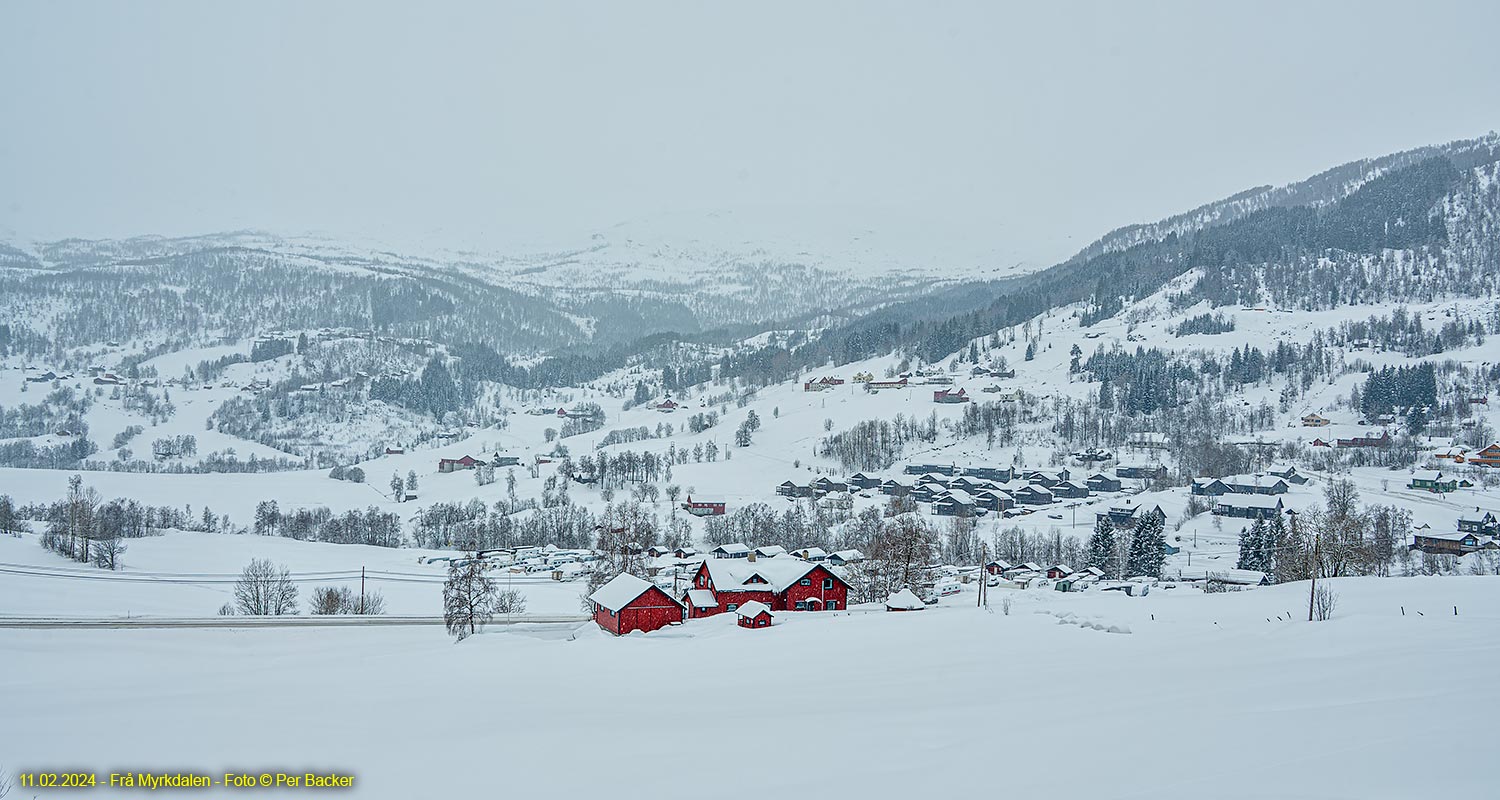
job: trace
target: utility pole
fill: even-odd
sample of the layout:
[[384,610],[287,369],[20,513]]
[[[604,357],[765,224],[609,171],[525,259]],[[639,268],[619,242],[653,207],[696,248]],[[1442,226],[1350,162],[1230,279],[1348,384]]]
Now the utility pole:
[[1314,617],[1314,609],[1317,574],[1319,570],[1319,556],[1320,532],[1315,529],[1312,553],[1312,562],[1308,617],[1308,621],[1313,621]]
[[361,572],[361,588],[359,610],[360,615],[364,615],[365,611],[365,572],[366,568],[362,565]]
[[979,572],[979,590],[978,607],[987,607],[987,575],[985,565],[987,561],[987,551],[986,544],[981,541],[981,554]]

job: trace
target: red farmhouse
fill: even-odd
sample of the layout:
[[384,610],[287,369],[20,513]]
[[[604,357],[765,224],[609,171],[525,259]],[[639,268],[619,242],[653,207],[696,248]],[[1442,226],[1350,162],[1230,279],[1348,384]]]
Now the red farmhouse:
[[456,470],[463,470],[472,469],[480,462],[472,456],[466,455],[458,459],[440,458],[438,466],[439,472],[444,473],[452,472]]
[[684,619],[684,606],[652,583],[623,572],[604,585],[588,598],[593,604],[595,622],[606,631],[620,636],[635,631],[650,632]]
[[682,509],[695,516],[707,516],[724,515],[726,511],[726,504],[724,500],[715,498],[711,499],[701,498],[695,501],[690,494],[682,505]]
[[763,603],[751,601],[738,608],[736,612],[738,616],[738,623],[740,627],[753,628],[762,628],[771,626],[773,616],[770,609]]
[[777,557],[766,559],[708,559],[700,565],[686,594],[689,618],[696,618],[737,611],[741,606],[752,601],[763,603],[773,611],[798,610],[836,610],[847,607],[849,584],[825,566],[790,557]]

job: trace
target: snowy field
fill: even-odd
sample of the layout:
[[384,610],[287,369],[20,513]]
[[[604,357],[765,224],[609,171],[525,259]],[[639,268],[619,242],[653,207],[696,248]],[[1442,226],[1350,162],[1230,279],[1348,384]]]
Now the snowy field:
[[1425,767],[1420,758],[1441,743],[1468,753],[1490,739],[1500,688],[1480,676],[1500,658],[1500,584],[1489,578],[1335,579],[1340,605],[1329,622],[1280,621],[1277,614],[1306,619],[1306,583],[1215,595],[1184,588],[1131,598],[1114,593],[1015,592],[1011,612],[971,609],[972,593],[919,613],[801,614],[768,630],[745,631],[723,616],[648,635],[612,639],[590,624],[492,630],[456,646],[438,629],[1,632],[0,756],[9,768],[82,767],[107,773],[114,769],[347,771],[357,776],[352,796],[378,798],[481,796],[651,798],[764,797],[800,794],[885,798],[958,794],[1130,798],[1474,798],[1495,796],[1492,775],[1457,763]]

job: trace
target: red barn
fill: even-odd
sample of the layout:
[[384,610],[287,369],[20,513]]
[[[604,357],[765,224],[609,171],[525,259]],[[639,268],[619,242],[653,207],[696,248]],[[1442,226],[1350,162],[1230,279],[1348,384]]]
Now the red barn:
[[762,602],[773,611],[836,610],[847,607],[850,587],[844,580],[823,564],[811,563],[792,557],[778,557],[766,559],[708,559],[699,566],[685,595],[689,618],[695,618],[736,611],[747,602]]
[[649,632],[684,619],[684,605],[651,583],[628,573],[621,573],[598,589],[589,599],[593,604],[595,621],[606,631],[616,635],[621,635],[637,631]]
[[457,470],[463,470],[472,469],[480,462],[472,456],[466,455],[457,459],[441,458],[438,465],[438,469],[440,473],[448,473]]
[[933,392],[933,401],[936,403],[965,403],[970,401],[964,389],[961,388],[955,391],[951,391],[946,389]]
[[724,515],[726,511],[726,504],[724,500],[716,498],[701,498],[695,501],[690,494],[682,505],[682,509],[695,516],[705,516]]

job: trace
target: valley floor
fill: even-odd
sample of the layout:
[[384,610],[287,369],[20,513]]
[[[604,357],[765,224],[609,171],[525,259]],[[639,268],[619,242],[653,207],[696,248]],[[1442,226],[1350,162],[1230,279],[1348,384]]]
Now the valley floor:
[[1133,599],[1116,593],[1013,592],[1008,615],[996,591],[989,610],[974,609],[971,593],[918,613],[788,614],[771,630],[740,630],[725,616],[616,640],[589,624],[496,628],[456,646],[437,628],[169,631],[1,631],[0,760],[9,771],[82,766],[91,770],[344,771],[357,775],[352,797],[389,798],[477,796],[655,798],[818,796],[888,797],[979,796],[1378,798],[1494,796],[1493,777],[1462,762],[1491,735],[1500,689],[1485,673],[1500,657],[1500,583],[1491,578],[1334,579],[1340,605],[1328,623],[1306,623],[1306,583],[1214,595],[1183,587]]

